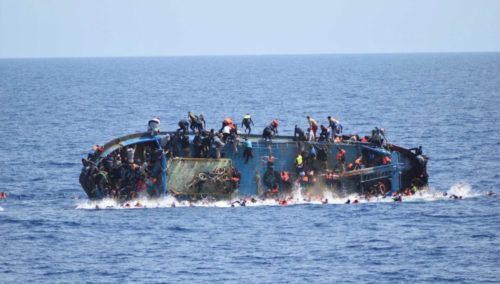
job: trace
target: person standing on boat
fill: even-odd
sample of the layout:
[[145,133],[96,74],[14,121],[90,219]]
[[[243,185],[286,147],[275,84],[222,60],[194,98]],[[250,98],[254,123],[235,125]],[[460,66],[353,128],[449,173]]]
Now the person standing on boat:
[[149,132],[151,136],[154,136],[160,133],[160,119],[157,117],[154,118],[148,121],[148,127],[147,131]]
[[318,125],[317,121],[309,116],[307,116],[307,120],[308,120],[309,127],[313,134],[315,140],[317,135],[317,133],[316,135],[318,129]]
[[330,116],[327,117],[328,123],[328,128],[329,128],[331,133],[331,137],[332,141],[334,141],[338,132],[339,134],[341,131],[341,127],[339,122],[334,118]]
[[[243,128],[244,126],[244,132],[248,134],[252,134],[251,133],[251,126],[255,125],[252,119],[250,114],[248,112],[243,118],[242,123]],[[247,132],[248,129],[248,133]]]

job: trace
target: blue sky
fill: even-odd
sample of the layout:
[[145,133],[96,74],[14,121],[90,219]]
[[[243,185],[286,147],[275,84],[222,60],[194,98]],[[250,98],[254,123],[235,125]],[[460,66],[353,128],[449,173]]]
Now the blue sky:
[[495,0],[386,0],[274,1],[200,0],[162,1],[92,0],[82,1],[60,0],[0,0],[0,57],[66,57],[208,55],[258,54],[368,53],[500,51],[500,0]]

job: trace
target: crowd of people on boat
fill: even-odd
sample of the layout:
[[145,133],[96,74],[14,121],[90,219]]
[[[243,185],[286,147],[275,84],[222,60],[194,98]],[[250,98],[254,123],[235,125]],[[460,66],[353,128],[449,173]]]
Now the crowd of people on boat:
[[126,147],[110,153],[99,162],[97,158],[104,152],[104,146],[95,145],[92,152],[88,154],[87,158],[82,159],[83,168],[80,182],[88,194],[94,198],[98,199],[107,197],[125,200],[131,199],[142,196],[149,196],[153,197],[161,195],[161,183],[160,185],[161,174],[163,170],[161,162],[163,153],[161,149],[149,146],[145,146],[141,147],[141,156],[143,160],[136,155],[136,146]]
[[[251,141],[241,137],[252,133],[254,122],[250,114],[246,113],[243,117],[240,127],[230,118],[225,118],[222,122],[220,129],[217,131],[213,128],[209,130],[206,127],[206,120],[202,114],[197,115],[189,111],[186,119],[181,119],[178,123],[178,128],[172,135],[168,134],[162,139],[162,143],[168,155],[172,157],[180,156],[198,158],[220,158],[222,154],[221,150],[227,144],[232,144],[236,153],[241,142],[244,142],[244,154],[246,159],[252,158],[251,148],[252,149]],[[339,120],[331,116],[326,117],[326,124],[320,124],[310,116],[306,116],[308,127],[306,131],[297,125],[295,125],[293,139],[296,141],[341,143],[354,142],[370,143],[377,146],[383,146],[386,140],[384,128],[375,127],[372,131],[372,135],[360,137],[359,135],[343,135],[343,127]],[[262,130],[262,138],[266,141],[272,141],[273,137],[279,133],[279,119],[274,119]],[[148,122],[148,131],[153,135],[160,133],[160,118],[154,118]],[[194,138],[190,142],[189,135],[194,135]]]
[[[188,111],[186,119],[181,119],[178,123],[178,128],[175,132],[161,136],[160,141],[161,149],[147,146],[142,148],[140,158],[135,155],[136,147],[126,147],[111,153],[98,163],[94,157],[100,155],[104,149],[100,146],[96,146],[93,152],[87,158],[82,160],[84,167],[83,171],[84,176],[92,177],[80,182],[97,198],[108,197],[129,199],[145,194],[152,196],[159,196],[161,187],[160,182],[162,168],[161,162],[163,154],[169,157],[214,158],[224,157],[223,149],[226,144],[232,145],[234,153],[238,153],[240,144],[244,144],[242,156],[245,164],[254,158],[252,141],[244,134],[251,134],[254,121],[249,113],[245,114],[240,125],[244,132],[239,131],[238,125],[230,118],[223,119],[219,130],[212,129],[207,130],[205,117]],[[334,169],[328,169],[328,150],[322,147],[322,143],[313,144],[309,150],[301,149],[295,158],[296,173],[291,173],[287,171],[278,171],[274,170],[272,154],[268,158],[267,169],[263,174],[263,182],[267,189],[262,193],[266,196],[271,197],[290,192],[294,183],[298,183],[304,188],[312,188],[320,182],[331,188],[338,186],[339,180],[339,175],[346,171],[351,171],[361,169],[372,164],[374,158],[370,154],[366,157],[360,156],[351,163],[346,163],[345,150],[339,147],[335,158],[337,162]],[[340,143],[350,141],[358,141],[380,145],[384,144],[385,135],[383,129],[375,128],[370,137],[348,136],[342,135],[343,127],[340,121],[331,116],[326,117],[327,124],[321,126],[312,116],[306,116],[308,127],[306,133],[295,124],[293,140],[298,141]],[[275,118],[263,129],[262,138],[267,141],[272,141],[273,137],[278,133],[279,121]],[[160,118],[153,118],[148,123],[148,132],[153,136],[160,134]],[[382,162],[386,164],[390,163],[390,157],[386,156]],[[381,191],[375,188],[371,194],[376,194]]]

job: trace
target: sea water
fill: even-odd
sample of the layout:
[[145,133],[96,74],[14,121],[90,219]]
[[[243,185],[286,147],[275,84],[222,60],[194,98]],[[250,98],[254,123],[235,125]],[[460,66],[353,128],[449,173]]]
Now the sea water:
[[[2,59],[0,64],[0,191],[7,192],[8,198],[0,202],[0,283],[29,282],[134,282],[195,283],[218,282],[238,283],[427,282],[499,283],[500,279],[500,180],[500,54],[496,53],[453,54],[182,57],[54,59]],[[178,202],[168,197],[160,200],[137,200],[126,206],[111,201],[89,202],[78,183],[81,161],[95,143],[102,144],[118,136],[146,130],[148,119],[160,116],[162,130],[173,130],[188,111],[204,114],[209,128],[218,129],[223,118],[231,117],[238,122],[249,111],[255,122],[254,132],[259,133],[274,117],[280,120],[280,134],[292,134],[295,123],[306,129],[308,114],[323,124],[329,114],[341,120],[345,132],[367,135],[374,126],[384,127],[390,142],[406,147],[423,146],[424,153],[429,156],[429,189],[399,202],[380,198],[345,204],[346,198],[330,197],[327,205],[317,201],[308,202],[296,195],[286,207],[269,200],[232,207],[230,202]],[[454,194],[463,199],[448,198]],[[497,195],[486,196],[490,190]]]

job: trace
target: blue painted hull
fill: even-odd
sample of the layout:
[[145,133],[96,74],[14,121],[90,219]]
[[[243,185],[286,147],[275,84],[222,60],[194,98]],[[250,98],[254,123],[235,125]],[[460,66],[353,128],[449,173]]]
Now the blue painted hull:
[[[239,171],[240,177],[235,194],[241,196],[255,196],[269,190],[271,185],[263,178],[269,167],[268,160],[269,156],[274,156],[272,170],[278,173],[285,171],[289,173],[291,182],[301,179],[296,169],[295,158],[298,152],[310,153],[312,148],[325,150],[326,159],[309,159],[310,168],[315,170],[317,178],[314,187],[332,188],[339,195],[355,192],[363,194],[376,183],[381,184],[389,192],[395,192],[410,188],[420,188],[427,185],[426,158],[420,153],[393,145],[379,147],[366,143],[345,141],[345,143],[297,142],[291,137],[279,136],[274,138],[272,142],[262,140],[260,136],[251,135],[246,137],[252,141],[253,158],[246,163],[243,155],[244,147],[243,142],[236,146],[230,143],[226,144],[221,150],[221,156],[226,159],[230,159],[233,167]],[[140,147],[146,145],[147,149],[160,149],[160,137],[166,133],[153,137],[147,133],[138,133],[112,140],[104,146],[104,151],[95,156],[93,162],[98,170],[107,157],[135,145]],[[152,191],[148,191],[147,195],[154,196],[169,194],[168,179],[169,155],[160,155],[156,161],[156,181]],[[80,180],[85,191],[91,199],[99,199],[106,195],[105,190],[94,181],[92,175],[88,173],[88,167],[84,167]],[[353,163],[356,158],[361,157],[368,162],[360,169],[335,172],[333,180],[326,180],[323,173],[341,168],[336,158],[339,147],[345,150],[345,167]],[[182,157],[190,157],[196,152],[191,144],[190,148],[183,150],[179,148],[178,154]],[[380,161],[386,156],[391,158],[389,163],[384,164]],[[215,149],[211,147],[209,156],[214,156]],[[284,188],[283,181],[278,181],[280,189]],[[310,182],[305,184],[310,187]]]

